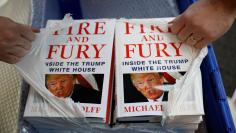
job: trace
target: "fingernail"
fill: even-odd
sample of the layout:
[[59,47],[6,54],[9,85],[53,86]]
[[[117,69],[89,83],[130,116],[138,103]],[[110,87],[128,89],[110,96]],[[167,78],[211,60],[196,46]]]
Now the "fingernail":
[[41,31],[39,29],[35,28],[31,28],[31,30],[35,33],[39,33]]

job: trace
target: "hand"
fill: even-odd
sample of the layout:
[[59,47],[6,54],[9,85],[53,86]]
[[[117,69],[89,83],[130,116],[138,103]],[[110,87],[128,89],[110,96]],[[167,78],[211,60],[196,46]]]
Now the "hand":
[[[209,43],[213,41],[214,41],[220,37],[226,32],[227,32],[233,23],[236,15],[235,14],[235,8],[228,8],[225,3],[221,2],[221,0],[201,0],[193,4],[182,14],[178,16],[172,21],[170,22],[170,26],[172,30],[173,34],[177,35],[178,39],[184,42],[189,45],[192,45],[197,48],[201,48],[205,47]],[[232,9],[234,10],[229,10]]]
[[0,51],[1,49],[0,56],[0,61],[3,61],[8,63],[13,64],[17,63],[23,56],[27,54],[31,47],[31,42],[35,39],[35,35],[34,32],[39,32],[39,30],[31,28],[31,27],[17,23],[9,19],[10,18],[2,17],[0,15]]

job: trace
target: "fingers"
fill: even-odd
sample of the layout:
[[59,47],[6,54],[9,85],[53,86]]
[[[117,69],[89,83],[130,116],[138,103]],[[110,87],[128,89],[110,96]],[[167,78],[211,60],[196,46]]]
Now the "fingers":
[[222,7],[222,2],[210,2],[202,0],[203,1],[200,0],[191,5],[186,11],[169,23],[172,25],[170,26],[171,30],[179,39],[180,40],[186,42],[186,44],[191,45],[197,48],[201,48],[207,46],[208,43],[216,40],[220,37],[227,32],[232,25],[235,19],[235,15],[233,17],[231,13],[226,12],[227,9],[223,6]]
[[27,54],[31,47],[31,43],[35,38],[35,33],[39,32],[39,30],[35,28],[32,28],[32,27],[20,24],[9,19],[4,17],[0,17],[0,51],[1,49],[0,56],[0,60],[5,62],[13,64],[20,60],[23,56]]
[[6,62],[11,64],[15,64],[20,61],[20,58],[14,55],[9,54],[6,58],[7,59]]
[[188,37],[190,37],[193,32],[189,27],[186,26],[180,31],[179,32],[177,35],[177,36],[179,40],[184,42],[185,41],[186,41]]
[[180,16],[176,17],[174,20],[169,23],[170,25],[171,30],[173,34],[177,35],[177,38],[181,41],[185,42],[188,46],[189,45],[193,46],[197,48],[202,48],[206,46],[211,41],[207,41],[207,39],[203,39],[203,35],[204,36],[199,30],[195,30],[194,25],[193,27],[190,23],[189,25],[187,20],[186,22],[184,18],[181,14]]
[[11,48],[12,49],[8,50],[8,54],[13,55],[19,58],[20,58],[27,54],[28,50],[25,49],[19,46],[15,46],[17,47]]
[[185,25],[181,18],[181,14],[180,16],[178,16],[168,24],[172,25],[170,27],[172,31],[173,34],[177,35],[185,26]]
[[28,53],[28,49],[27,51],[26,49],[22,47],[22,45],[16,45],[13,47],[11,47],[4,50],[3,53],[0,54],[0,60],[11,64],[14,64],[20,61],[20,59]]
[[189,45],[194,46],[195,44],[203,39],[199,34],[193,33],[186,39],[185,43]]
[[193,46],[196,48],[202,48],[208,45],[209,41],[205,40],[207,39],[203,39],[199,41]]
[[194,46],[197,42],[197,40],[192,36],[191,36],[185,41],[186,43],[187,44],[191,46]]
[[19,38],[19,40],[18,38],[16,42],[14,42],[16,46],[18,46],[24,48],[26,50],[30,50],[32,45],[31,46],[31,42],[28,40],[24,38]]
[[[21,60],[20,59],[26,55],[31,47],[31,43],[27,40],[22,38],[23,39],[19,41],[18,44],[12,44],[10,43],[1,45],[1,47],[0,47],[2,50],[0,54],[0,60],[8,63],[13,64],[14,64]],[[20,42],[22,43],[19,43]]]
[[6,54],[8,55],[2,55],[0,56],[0,60],[10,64],[14,64],[20,61],[20,58],[16,56],[11,54]]
[[19,27],[20,33],[21,36],[30,41],[33,41],[35,38],[36,37],[33,31],[33,30],[30,29],[32,28],[24,25],[20,25]]

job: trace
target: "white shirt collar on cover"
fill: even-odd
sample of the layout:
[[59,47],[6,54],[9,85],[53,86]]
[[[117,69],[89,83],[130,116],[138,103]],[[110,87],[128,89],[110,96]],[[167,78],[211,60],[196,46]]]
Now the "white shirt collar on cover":
[[150,99],[146,99],[150,102],[162,102],[162,101],[164,94],[164,92],[161,97],[155,100]]

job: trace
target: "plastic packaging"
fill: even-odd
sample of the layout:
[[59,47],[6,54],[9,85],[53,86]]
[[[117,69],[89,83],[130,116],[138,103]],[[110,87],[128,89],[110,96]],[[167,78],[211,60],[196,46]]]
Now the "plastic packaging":
[[[201,80],[200,65],[202,60],[207,53],[207,48],[202,49],[199,54],[193,62],[189,70],[182,79],[179,80],[172,91],[170,92],[169,99],[167,106],[165,106],[162,124],[164,125],[164,127],[158,126],[154,124],[145,124],[146,129],[141,128],[143,124],[124,124],[116,125],[112,128],[99,124],[92,124],[87,121],[81,107],[79,102],[75,104],[69,99],[58,98],[54,96],[48,91],[44,84],[44,78],[42,74],[43,70],[43,67],[37,67],[39,66],[43,66],[42,56],[46,53],[41,53],[41,49],[43,49],[46,42],[48,38],[50,33],[54,30],[62,30],[72,25],[73,25],[73,21],[70,17],[70,15],[66,15],[64,20],[60,23],[51,29],[43,29],[37,36],[37,38],[33,44],[32,50],[28,54],[22,61],[16,64],[16,67],[25,79],[33,88],[37,93],[45,99],[37,106],[42,106],[42,108],[48,107],[48,104],[58,112],[61,118],[73,125],[73,128],[67,129],[64,131],[93,131],[97,130],[106,131],[115,131],[119,132],[124,130],[125,131],[156,132],[154,131],[158,130],[169,131],[173,132],[178,131],[187,131],[189,130],[179,128],[179,125],[175,125],[170,122],[175,122],[181,120],[176,116],[184,114],[182,113],[194,114],[198,113],[199,115],[203,115],[202,91]],[[55,113],[54,111],[50,112],[43,110],[44,115],[51,117]],[[48,127],[38,128],[43,131],[49,130]],[[197,123],[202,120],[196,116],[197,121],[195,122]],[[193,109],[186,112],[185,110],[190,107]],[[186,105],[186,101],[190,101],[191,99],[191,103]],[[81,119],[72,119],[76,117],[75,116]],[[54,121],[54,125],[58,122]],[[181,125],[187,127],[189,125]],[[194,113],[190,111],[195,111]],[[63,126],[60,127],[63,129]]]

